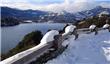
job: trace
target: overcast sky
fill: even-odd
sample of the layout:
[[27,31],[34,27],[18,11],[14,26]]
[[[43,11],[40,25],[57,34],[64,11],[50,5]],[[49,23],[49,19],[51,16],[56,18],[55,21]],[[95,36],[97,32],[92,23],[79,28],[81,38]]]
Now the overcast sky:
[[26,9],[41,10],[47,11],[60,12],[64,10],[68,11],[69,12],[76,12],[85,10],[93,8],[100,5],[104,7],[109,7],[110,9],[110,0],[2,0],[0,4],[0,6],[7,6],[13,8],[17,8],[25,10]]

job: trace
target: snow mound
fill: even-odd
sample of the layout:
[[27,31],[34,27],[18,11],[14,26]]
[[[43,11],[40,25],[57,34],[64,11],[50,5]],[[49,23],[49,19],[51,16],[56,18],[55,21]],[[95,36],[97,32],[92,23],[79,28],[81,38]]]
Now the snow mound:
[[88,28],[91,29],[95,29],[96,25],[92,25]]
[[104,28],[108,28],[110,25],[108,24],[106,24],[102,27]]
[[65,28],[65,33],[73,32],[76,27],[77,26],[70,25]]
[[109,32],[106,30],[102,31],[99,31],[99,34],[95,36],[94,33],[88,34],[82,34],[78,36],[80,37],[76,40],[74,40],[74,36],[72,36],[67,40],[66,40],[62,43],[69,43],[69,45],[67,49],[60,55],[56,58],[47,62],[46,64],[110,64],[110,32]]
[[103,14],[108,15],[109,15],[109,12],[108,11],[104,11],[100,13],[99,12],[99,16],[100,18]]
[[48,32],[47,32],[41,40],[41,43],[39,44],[44,44],[48,42],[50,42],[54,40],[54,36],[59,34],[60,33],[56,30],[52,30]]

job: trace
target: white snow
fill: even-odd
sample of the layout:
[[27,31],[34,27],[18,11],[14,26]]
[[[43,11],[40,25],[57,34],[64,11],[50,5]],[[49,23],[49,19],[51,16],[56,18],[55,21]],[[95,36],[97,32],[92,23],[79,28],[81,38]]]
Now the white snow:
[[41,17],[41,19],[44,19],[44,17]]
[[65,33],[73,32],[76,27],[77,26],[71,25],[67,26],[65,29]]
[[104,28],[108,28],[110,25],[108,24],[106,24],[102,27]]
[[54,40],[54,36],[59,34],[60,33],[56,30],[52,30],[48,32],[43,36],[42,40],[41,38],[41,43],[39,44],[44,44],[48,42],[50,42]]
[[103,31],[99,31],[99,34],[95,36],[93,33],[89,34],[80,34],[78,39],[76,40],[74,40],[74,36],[72,36],[67,40],[66,40],[62,43],[69,43],[69,45],[67,49],[60,55],[56,58],[54,58],[54,59],[47,62],[46,64],[110,64],[110,33],[106,30],[101,30]]
[[92,25],[88,28],[91,29],[95,29],[96,25]]
[[55,22],[53,20],[49,20],[48,23],[50,23]]
[[31,23],[33,21],[29,20],[25,20],[27,21],[23,21],[26,22]]
[[99,12],[99,17],[103,16],[101,15],[104,14],[109,15],[109,12],[105,11],[104,11],[100,13]]

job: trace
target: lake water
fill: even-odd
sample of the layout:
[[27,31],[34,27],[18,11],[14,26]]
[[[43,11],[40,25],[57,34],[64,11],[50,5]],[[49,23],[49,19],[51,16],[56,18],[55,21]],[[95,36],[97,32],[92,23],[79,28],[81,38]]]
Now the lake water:
[[63,29],[63,28],[65,24],[61,23],[28,23],[24,24],[21,24],[16,26],[6,27],[2,27],[1,30],[1,53],[5,53],[9,51],[9,50],[13,48],[22,40],[25,35],[33,31],[38,30],[42,31],[43,35],[44,34],[46,33],[48,29],[57,29],[58,30]]

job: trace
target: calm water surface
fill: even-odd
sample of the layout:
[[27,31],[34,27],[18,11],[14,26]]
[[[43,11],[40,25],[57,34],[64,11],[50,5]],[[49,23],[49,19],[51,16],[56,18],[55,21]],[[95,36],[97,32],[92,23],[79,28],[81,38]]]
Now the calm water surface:
[[63,24],[59,23],[28,23],[24,24],[21,24],[16,26],[6,27],[2,27],[1,30],[1,53],[5,53],[9,51],[9,50],[13,48],[22,40],[25,35],[33,31],[38,30],[42,31],[43,35],[44,34],[46,33],[48,29],[57,29],[58,30],[63,29],[63,28],[65,24],[61,23]]

